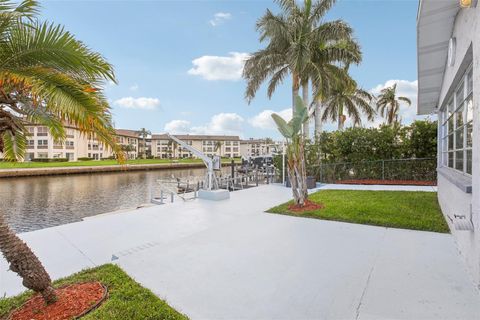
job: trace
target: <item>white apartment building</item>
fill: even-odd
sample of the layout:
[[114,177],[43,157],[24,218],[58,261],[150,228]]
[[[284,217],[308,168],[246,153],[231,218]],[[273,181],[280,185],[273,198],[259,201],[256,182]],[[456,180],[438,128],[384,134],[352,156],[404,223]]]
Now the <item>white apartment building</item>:
[[438,200],[460,251],[464,257],[469,270],[478,285],[480,282],[480,105],[480,9],[475,0],[420,0],[417,19],[418,49],[418,114],[438,113]]
[[240,143],[241,156],[244,158],[247,158],[259,156],[263,156],[275,154],[281,152],[281,144],[276,143],[269,139],[249,139],[247,140],[242,140]]
[[140,152],[140,147],[139,140],[140,140],[138,132],[134,130],[122,129],[116,129],[116,135],[117,143],[124,147],[124,151],[128,154],[128,159],[135,159],[139,156]]
[[[190,135],[174,135],[179,139],[190,145],[196,149],[210,156],[217,155],[228,158],[240,157],[240,139],[238,136]],[[186,158],[195,157],[189,151],[179,146],[165,134],[153,134],[151,141],[152,155],[157,158],[161,158],[165,159],[172,158]]]

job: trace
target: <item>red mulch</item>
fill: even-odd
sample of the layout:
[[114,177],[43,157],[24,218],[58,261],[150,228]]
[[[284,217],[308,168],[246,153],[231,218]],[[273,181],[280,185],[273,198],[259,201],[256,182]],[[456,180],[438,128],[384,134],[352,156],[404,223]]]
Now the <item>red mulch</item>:
[[85,314],[96,307],[106,298],[107,290],[101,283],[97,282],[84,283],[76,284],[55,290],[58,296],[58,300],[54,304],[46,305],[40,295],[36,295],[29,300],[23,305],[12,313],[8,319],[11,320],[61,320],[74,319]]
[[336,183],[341,184],[348,184],[371,185],[406,185],[427,186],[436,186],[438,182],[434,181],[426,181],[404,180],[386,180],[364,179],[360,179],[356,180],[352,179],[353,180],[340,180],[336,181]]
[[288,210],[297,213],[299,213],[307,211],[312,211],[322,209],[325,207],[323,204],[313,202],[307,199],[305,202],[303,207],[297,206],[296,204],[292,204],[288,206]]

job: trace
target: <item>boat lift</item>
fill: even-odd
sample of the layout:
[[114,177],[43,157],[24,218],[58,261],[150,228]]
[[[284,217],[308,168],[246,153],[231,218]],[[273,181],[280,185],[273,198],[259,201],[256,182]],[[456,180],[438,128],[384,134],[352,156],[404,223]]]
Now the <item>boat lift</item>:
[[202,199],[213,200],[220,200],[229,199],[230,195],[228,190],[223,189],[219,189],[219,185],[215,175],[215,170],[221,170],[221,161],[220,157],[216,155],[212,158],[183,141],[174,136],[167,133],[167,136],[178,144],[183,148],[186,149],[199,158],[203,161],[207,168],[207,174],[206,172],[205,182],[203,185],[203,189],[199,190],[198,197]]

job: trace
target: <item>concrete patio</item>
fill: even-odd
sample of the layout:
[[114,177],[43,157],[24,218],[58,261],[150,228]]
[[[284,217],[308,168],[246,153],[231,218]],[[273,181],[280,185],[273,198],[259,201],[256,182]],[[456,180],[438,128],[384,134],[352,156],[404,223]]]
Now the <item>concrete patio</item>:
[[[281,186],[269,185],[232,193],[230,201],[214,202],[198,200],[184,202],[178,200],[172,204],[92,217],[80,222],[23,234],[22,238],[32,246],[54,278],[62,277],[86,268],[114,261],[136,280],[192,319],[476,319],[480,318],[480,295],[469,277],[458,253],[452,235],[394,229],[325,221],[264,213],[265,210],[290,198],[290,190]],[[7,270],[6,262],[0,259],[0,296],[22,292],[21,280]],[[435,191],[432,187],[360,186],[335,186],[322,186],[322,188],[389,190],[393,189]]]

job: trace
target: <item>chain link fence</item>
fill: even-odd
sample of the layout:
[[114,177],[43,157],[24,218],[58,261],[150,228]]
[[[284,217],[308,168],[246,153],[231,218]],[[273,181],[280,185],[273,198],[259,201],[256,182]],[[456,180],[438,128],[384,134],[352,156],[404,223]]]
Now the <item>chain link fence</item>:
[[437,178],[436,167],[437,169],[437,158],[421,158],[419,159],[397,159],[389,160],[367,161],[352,163],[330,163],[308,168],[309,172],[314,175],[317,181],[324,183],[371,183],[376,182],[414,184],[420,184],[435,185]]

